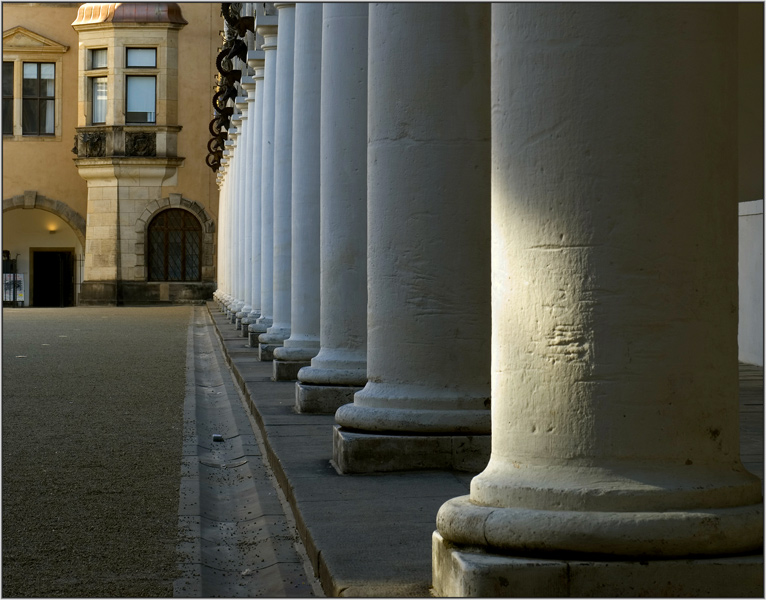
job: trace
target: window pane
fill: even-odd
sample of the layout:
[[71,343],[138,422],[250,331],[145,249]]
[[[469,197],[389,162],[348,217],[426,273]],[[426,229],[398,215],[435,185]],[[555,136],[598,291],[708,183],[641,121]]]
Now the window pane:
[[2,107],[2,135],[13,135],[13,86],[14,62],[3,62],[2,73],[2,92],[3,96]]
[[39,100],[35,98],[36,99],[23,99],[22,110],[22,133],[36,135],[39,133]]
[[107,67],[107,49],[94,49],[90,51],[91,57],[91,69],[102,68]]
[[13,86],[14,66],[14,62],[3,62],[2,73],[2,93],[3,97],[13,97]]
[[37,96],[39,91],[38,82],[38,63],[23,63],[23,96]]
[[40,134],[54,134],[54,100],[40,100]]
[[127,67],[156,67],[156,49],[152,48],[127,48]]
[[155,281],[165,280],[164,265],[164,231],[153,228],[156,223],[152,223],[152,227],[149,232],[149,253],[150,257],[149,272],[149,279]]
[[44,97],[54,97],[55,93],[55,65],[52,63],[42,63],[40,66],[40,95]]
[[107,93],[107,77],[100,77],[98,78],[93,78],[93,87],[92,92],[93,104],[92,123],[104,123],[106,119]]
[[127,85],[126,122],[155,123],[155,78],[142,76],[127,76]]
[[13,135],[13,100],[4,98],[2,102],[2,135]]
[[168,280],[173,281],[177,281],[182,280],[182,272],[181,268],[183,248],[182,243],[182,232],[177,230],[168,230],[168,246],[167,250],[168,264]]
[[186,247],[185,252],[186,265],[185,281],[200,280],[199,267],[199,239],[200,235],[199,231],[186,231]]

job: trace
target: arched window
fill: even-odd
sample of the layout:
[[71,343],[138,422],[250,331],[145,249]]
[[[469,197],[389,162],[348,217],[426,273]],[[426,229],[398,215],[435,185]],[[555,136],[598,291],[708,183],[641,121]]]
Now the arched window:
[[200,276],[202,228],[199,222],[192,213],[181,209],[169,209],[159,213],[148,225],[148,281],[200,281]]

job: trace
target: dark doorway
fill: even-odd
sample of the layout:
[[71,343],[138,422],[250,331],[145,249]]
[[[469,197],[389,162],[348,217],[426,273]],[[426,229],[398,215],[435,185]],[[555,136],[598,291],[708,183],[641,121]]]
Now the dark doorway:
[[38,307],[66,307],[74,305],[74,252],[70,250],[30,250],[32,257],[31,272],[32,276],[31,287],[31,305]]

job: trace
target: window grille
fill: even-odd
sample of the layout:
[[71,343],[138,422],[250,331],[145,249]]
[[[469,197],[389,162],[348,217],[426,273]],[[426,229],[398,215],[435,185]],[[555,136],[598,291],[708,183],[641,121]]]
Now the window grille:
[[151,222],[148,228],[148,281],[200,281],[202,227],[198,221],[190,212],[180,209],[168,209],[158,214]]

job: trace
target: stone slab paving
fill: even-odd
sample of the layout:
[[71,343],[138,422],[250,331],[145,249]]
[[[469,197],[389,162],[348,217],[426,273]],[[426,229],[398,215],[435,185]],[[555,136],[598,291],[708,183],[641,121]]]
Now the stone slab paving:
[[186,395],[184,405],[184,428],[181,489],[179,501],[179,566],[182,576],[174,583],[174,595],[181,597],[313,597],[319,589],[313,577],[307,574],[294,525],[287,515],[270,468],[263,459],[257,428],[253,429],[236,387],[224,362],[205,307],[195,307],[188,338]]
[[[329,596],[374,597],[428,596],[431,582],[431,536],[435,528],[436,512],[445,500],[468,493],[472,473],[433,471],[356,475],[339,475],[331,464],[333,415],[298,414],[294,411],[295,382],[271,382],[272,363],[253,360],[255,349],[247,349],[245,341],[212,302],[207,305],[228,354],[226,358],[238,383],[244,391],[255,422],[263,433],[267,454],[276,476],[292,508],[311,563],[320,579],[323,590]],[[742,456],[746,467],[763,479],[763,369],[740,364],[740,403]]]

